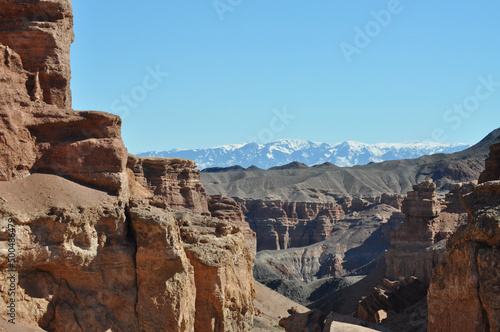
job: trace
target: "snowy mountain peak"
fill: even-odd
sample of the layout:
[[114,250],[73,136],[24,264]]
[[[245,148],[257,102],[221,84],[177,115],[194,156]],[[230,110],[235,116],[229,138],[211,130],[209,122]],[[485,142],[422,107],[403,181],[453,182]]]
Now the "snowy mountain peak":
[[227,167],[237,165],[247,168],[252,165],[266,169],[277,166],[281,166],[296,161],[311,166],[329,162],[342,167],[367,164],[371,162],[379,162],[400,159],[410,159],[438,153],[455,153],[471,146],[467,144],[449,144],[430,142],[386,143],[369,144],[353,141],[346,141],[341,143],[329,144],[296,139],[281,139],[264,145],[254,143],[234,144],[204,149],[182,150],[177,149],[168,151],[148,152],[140,153],[139,156],[175,157],[195,160],[201,169],[212,167]]

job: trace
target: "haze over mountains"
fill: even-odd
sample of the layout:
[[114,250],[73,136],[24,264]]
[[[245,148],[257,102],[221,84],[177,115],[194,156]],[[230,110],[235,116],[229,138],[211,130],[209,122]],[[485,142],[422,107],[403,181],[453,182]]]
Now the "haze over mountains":
[[190,159],[195,161],[200,169],[216,167],[227,167],[237,165],[247,168],[253,165],[263,169],[285,165],[295,161],[311,166],[323,164],[328,162],[341,167],[348,167],[358,165],[365,165],[371,162],[380,162],[394,160],[417,158],[426,155],[431,155],[439,153],[455,153],[466,149],[471,146],[467,144],[453,144],[430,142],[390,143],[369,144],[351,141],[332,144],[293,139],[283,139],[265,144],[252,143],[227,145],[212,148],[185,150],[177,149],[166,151],[151,151],[138,154],[138,156],[173,157]]

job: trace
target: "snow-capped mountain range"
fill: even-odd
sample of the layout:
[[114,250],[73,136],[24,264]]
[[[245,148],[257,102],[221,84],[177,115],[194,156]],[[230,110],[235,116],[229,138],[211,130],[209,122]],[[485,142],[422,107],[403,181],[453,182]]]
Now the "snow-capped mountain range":
[[304,140],[290,139],[284,139],[265,144],[250,143],[228,145],[211,148],[187,150],[176,149],[167,151],[147,152],[138,154],[138,156],[173,157],[190,159],[195,161],[200,169],[215,167],[226,167],[238,165],[246,168],[253,165],[265,169],[277,166],[281,166],[296,161],[312,166],[329,162],[341,167],[367,164],[371,162],[379,162],[391,160],[419,158],[424,155],[429,155],[439,153],[455,153],[471,146],[467,144],[450,144],[431,142],[401,143],[389,143],[367,144],[359,142],[349,141],[334,144],[313,142]]

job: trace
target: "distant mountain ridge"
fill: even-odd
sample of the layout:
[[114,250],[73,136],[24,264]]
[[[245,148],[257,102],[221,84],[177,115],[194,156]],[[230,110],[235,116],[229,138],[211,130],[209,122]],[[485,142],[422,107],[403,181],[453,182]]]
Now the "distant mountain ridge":
[[191,159],[195,161],[200,169],[216,167],[228,167],[238,165],[244,167],[254,166],[264,169],[286,165],[295,161],[310,166],[323,164],[328,162],[341,167],[347,167],[367,164],[371,162],[379,162],[404,159],[412,159],[427,155],[442,153],[455,153],[469,148],[470,144],[452,144],[429,142],[403,143],[388,143],[368,144],[359,142],[349,141],[334,144],[313,142],[304,140],[290,139],[284,139],[265,144],[252,143],[227,145],[213,148],[185,150],[176,149],[167,151],[147,152],[141,153],[137,156],[172,157]]
[[500,127],[486,136],[483,140],[466,150],[450,154],[440,154],[428,155],[413,159],[396,160],[351,167],[339,167],[328,164],[324,164],[313,167],[305,167],[299,163],[290,164],[285,167],[281,167],[268,170],[234,168],[212,172],[205,171],[201,173],[201,180],[208,194],[222,194],[229,197],[235,197],[246,199],[280,200],[290,202],[336,202],[338,197],[375,197],[384,194],[404,194],[412,190],[412,186],[430,178],[436,183],[438,190],[443,192],[450,190],[453,183],[476,181],[483,170],[491,145],[498,143],[500,135]]

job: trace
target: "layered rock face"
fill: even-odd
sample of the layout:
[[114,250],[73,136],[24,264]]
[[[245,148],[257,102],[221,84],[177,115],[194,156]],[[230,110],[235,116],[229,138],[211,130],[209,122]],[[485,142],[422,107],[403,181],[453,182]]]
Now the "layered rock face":
[[486,160],[485,165],[485,170],[481,174],[479,178],[479,183],[483,183],[486,182],[500,179],[500,143],[490,145],[490,152],[489,156]]
[[448,201],[444,203],[439,202],[435,191],[436,187],[432,180],[428,180],[413,187],[414,191],[410,192],[402,205],[402,211],[406,216],[402,226],[392,234],[391,245],[386,255],[387,268],[386,274],[389,279],[396,280],[401,276],[407,278],[414,276],[427,285],[430,283],[432,270],[436,265],[444,261],[446,255],[444,248],[446,241],[459,225],[465,223],[467,216],[466,211],[457,206],[457,199],[466,191],[471,189],[471,185],[455,186],[451,193],[447,196]]
[[324,203],[289,202],[275,201],[251,200],[241,200],[240,202],[247,221],[252,229],[257,235],[257,250],[275,250],[286,249],[292,247],[301,247],[322,241],[329,237],[331,231],[336,221],[344,214],[341,206],[334,203]]
[[[17,238],[15,245],[19,283],[15,297],[17,318],[32,322],[49,331],[86,331],[94,329],[120,331],[158,331],[167,328],[177,331],[245,331],[251,329],[253,316],[252,255],[238,226],[230,222],[185,212],[171,212],[148,205],[147,199],[133,199],[129,208],[119,199],[104,192],[88,188],[54,175],[36,174],[21,180],[0,183],[0,213],[3,230],[0,234],[3,254],[0,263],[2,270],[8,270],[7,254],[9,233],[5,224],[10,220],[14,220]],[[7,304],[10,300],[7,287],[0,290],[0,296]],[[7,286],[7,275],[3,273],[0,282]],[[3,305],[2,314],[6,314],[7,307]]]
[[255,258],[257,248],[257,241],[256,234],[250,227],[246,221],[240,204],[233,199],[220,195],[212,195],[208,197],[208,207],[212,217],[232,222],[238,226],[242,232],[246,240],[252,254],[252,262]]
[[487,162],[487,169],[481,176],[479,185],[475,187],[473,192],[462,199],[463,203],[470,215],[467,225],[460,227],[447,243],[447,261],[436,267],[433,272],[432,279],[427,298],[429,311],[428,331],[500,331],[500,308],[499,304],[500,294],[500,275],[499,270],[500,260],[500,186],[498,164],[493,168],[497,159],[498,145],[492,147],[490,157]]
[[[289,249],[277,251],[261,251],[257,253],[254,271],[254,278],[258,281],[279,292],[288,296],[301,303],[308,303],[313,300],[308,292],[310,285],[321,283],[319,279],[337,277],[336,280],[349,275],[366,275],[383,263],[379,258],[389,246],[390,234],[401,225],[403,218],[400,212],[394,208],[386,205],[378,205],[365,211],[359,212],[356,217],[351,216],[352,219],[344,219],[338,224],[336,229],[327,240],[306,247]],[[342,286],[347,285],[343,281]]]
[[71,100],[70,81],[71,77],[70,58],[70,46],[74,39],[73,30],[73,18],[71,2],[67,0],[50,0],[41,1],[37,0],[19,1],[0,0],[0,7],[2,7],[0,29],[0,42],[20,55],[23,61],[22,65],[27,77],[26,87],[31,100],[37,100],[66,109],[71,109]]
[[130,212],[133,230],[137,237],[137,255],[136,255],[138,299],[136,308],[138,317],[139,331],[159,331],[167,328],[173,331],[249,331],[253,325],[253,300],[255,293],[253,286],[251,253],[238,227],[234,223],[184,212],[169,213],[155,207],[148,206],[142,201],[134,199]]
[[136,188],[141,188],[150,194],[139,195],[143,197],[148,196],[153,199],[149,202],[158,207],[177,209],[186,209],[204,215],[235,223],[243,233],[251,250],[253,259],[255,258],[256,248],[256,235],[250,228],[241,209],[241,205],[232,199],[219,195],[208,196],[200,180],[200,172],[193,161],[185,159],[171,158],[138,157],[133,155],[129,155],[127,165],[129,171],[137,184]]
[[167,206],[176,209],[189,209],[205,215],[210,215],[208,207],[208,199],[204,188],[200,181],[200,172],[196,167],[196,163],[192,160],[173,158],[140,158],[129,154],[127,168],[131,169],[135,175],[136,181],[156,195],[163,198]]
[[[0,24],[0,100],[0,180],[7,181],[25,177],[34,172],[52,173],[114,193],[120,193],[125,185],[127,178],[125,172],[127,153],[121,138],[121,121],[119,117],[110,114],[94,112],[75,112],[70,110],[70,90],[69,47],[73,37],[71,26],[72,22],[71,5],[70,1],[31,1],[23,2],[1,1],[2,10]],[[41,82],[35,85],[44,88],[44,98],[33,98],[31,79],[39,66],[46,74],[39,73]],[[65,82],[60,86],[53,82]]]
[[383,195],[379,197],[356,198],[346,197],[339,198],[337,203],[297,202],[271,201],[247,199],[236,199],[241,205],[247,221],[252,229],[257,235],[257,250],[281,250],[306,246],[326,240],[338,229],[338,221],[349,217],[357,212],[366,210],[376,205],[382,204],[391,206],[397,209],[401,209],[402,195]]
[[211,218],[206,195],[193,162],[185,160],[129,160],[131,169],[126,168],[128,156],[120,135],[121,120],[117,116],[96,112],[75,112],[71,110],[69,48],[73,39],[70,1],[0,1],[0,218],[0,291],[0,315],[52,331],[247,331],[252,328],[254,291],[252,279],[252,254],[243,234],[244,222],[238,219],[239,225],[228,220],[238,215],[237,206],[215,204],[214,213],[222,219]]

